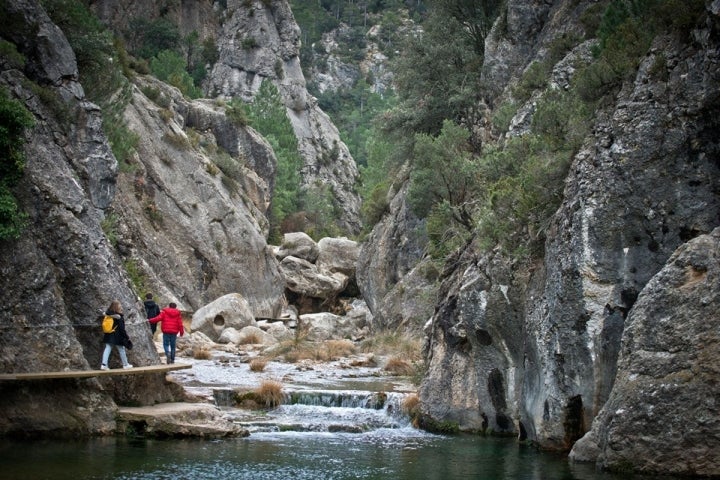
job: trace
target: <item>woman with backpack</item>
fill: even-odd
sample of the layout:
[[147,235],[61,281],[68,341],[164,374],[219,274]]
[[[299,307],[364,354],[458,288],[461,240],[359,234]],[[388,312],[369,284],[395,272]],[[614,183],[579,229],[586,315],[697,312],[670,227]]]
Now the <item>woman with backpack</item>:
[[113,326],[110,332],[104,333],[103,340],[105,347],[102,358],[101,370],[108,370],[108,361],[113,345],[117,348],[124,370],[134,367],[128,362],[125,347],[128,343],[129,337],[126,331],[122,306],[119,301],[115,300],[110,305],[105,314],[105,315],[113,318]]
[[149,319],[150,324],[155,324],[161,321],[161,330],[163,334],[163,347],[165,352],[167,364],[174,363],[176,348],[176,341],[178,334],[183,337],[184,331],[184,326],[182,320],[182,316],[175,303],[169,303],[169,306],[163,309],[158,316]]

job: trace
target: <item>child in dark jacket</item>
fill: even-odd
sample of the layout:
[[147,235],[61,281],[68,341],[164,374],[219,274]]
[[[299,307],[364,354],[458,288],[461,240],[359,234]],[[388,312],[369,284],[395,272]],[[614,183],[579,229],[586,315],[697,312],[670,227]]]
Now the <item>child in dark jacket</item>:
[[182,322],[182,316],[175,303],[170,303],[168,307],[162,309],[159,315],[149,319],[150,323],[155,324],[161,321],[161,330],[163,334],[163,346],[168,364],[174,363],[176,348],[176,341],[178,334],[183,337],[184,333],[184,326]]
[[123,310],[120,302],[116,300],[111,303],[105,314],[114,318],[114,328],[113,332],[104,334],[103,338],[103,342],[105,346],[102,357],[101,370],[107,370],[109,357],[113,346],[118,350],[122,364],[125,369],[134,367],[128,362],[125,347],[129,338],[125,328]]
[[[158,316],[160,312],[160,309],[157,303],[154,301],[152,293],[146,293],[146,299],[144,302],[144,306],[146,313],[146,318],[149,319]],[[157,323],[149,323],[153,336],[156,331]]]

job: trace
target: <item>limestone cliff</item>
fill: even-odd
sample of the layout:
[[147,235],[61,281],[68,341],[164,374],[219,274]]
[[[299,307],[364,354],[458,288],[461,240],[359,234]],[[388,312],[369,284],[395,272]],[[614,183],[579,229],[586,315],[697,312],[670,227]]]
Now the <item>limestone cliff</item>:
[[360,200],[355,188],[358,172],[355,163],[346,146],[340,139],[338,131],[329,118],[318,106],[316,100],[308,94],[299,59],[299,30],[287,2],[283,0],[270,2],[235,0],[216,2],[209,0],[174,2],[121,2],[97,0],[91,3],[94,10],[104,22],[126,37],[128,24],[134,19],[156,20],[162,17],[179,26],[182,36],[196,31],[201,38],[213,38],[217,44],[219,59],[212,67],[203,86],[206,97],[229,99],[239,97],[249,102],[266,79],[274,83],[282,96],[299,143],[299,150],[304,160],[301,176],[304,186],[323,185],[329,186],[337,207],[342,213],[340,221],[347,233],[357,233],[360,228],[359,212]]
[[596,461],[604,468],[705,476],[716,476],[720,462],[720,419],[716,413],[717,381],[720,371],[717,360],[720,350],[717,315],[720,304],[720,227],[711,233],[700,236],[681,246],[671,257],[663,268],[645,286],[627,318],[618,364],[618,374],[610,396],[594,422],[591,431],[575,444],[570,456],[575,460]]
[[[610,397],[615,412],[631,407],[631,392],[614,389],[621,348],[626,366],[642,361],[642,353],[621,346],[631,341],[625,325],[634,314],[644,316],[633,336],[648,336],[665,318],[656,310],[634,313],[637,298],[649,298],[672,286],[648,282],[675,282],[668,276],[657,277],[678,247],[720,225],[720,148],[716,136],[720,111],[720,71],[718,67],[718,2],[707,2],[703,22],[687,35],[658,35],[632,75],[610,99],[596,107],[591,130],[575,154],[564,185],[564,199],[545,232],[543,255],[528,265],[497,250],[487,250],[473,242],[446,263],[439,301],[428,330],[427,354],[428,372],[420,390],[422,407],[428,421],[455,422],[463,429],[516,435],[548,449],[567,450],[592,427],[601,450],[595,455],[585,452],[582,457],[616,469],[630,468],[646,472],[696,474],[698,465],[688,461],[676,468],[648,459],[678,447],[652,442],[624,453],[615,452],[631,437],[626,429],[612,426],[613,413],[597,416]],[[567,89],[580,63],[592,57],[594,40],[587,34],[584,21],[597,2],[568,1],[534,2],[510,0],[487,41],[483,74],[488,88],[486,104],[497,108],[513,96],[520,79],[535,62],[546,61],[560,38],[583,38],[550,67],[549,88]],[[360,257],[367,267],[377,269],[388,238],[398,247],[412,229],[398,230],[397,222],[379,223]],[[507,131],[485,131],[487,141],[494,141],[528,132],[539,99],[537,91],[519,105]],[[708,326],[687,335],[692,350],[714,351],[718,339],[701,333],[718,326],[717,315],[706,315]],[[665,395],[651,403],[660,414],[652,421],[656,424],[676,424],[672,406],[684,400]],[[392,278],[378,291],[375,271],[363,272],[363,292],[379,294],[367,304],[376,305],[401,277]],[[701,465],[704,473],[718,475],[720,464],[714,459]],[[673,355],[673,342],[655,346],[658,355]],[[403,202],[394,199],[389,217],[398,217]],[[667,435],[636,422],[646,436]],[[709,289],[703,299],[715,298],[718,286],[704,283]],[[707,414],[708,426],[717,423],[717,414]],[[718,376],[710,368],[708,382],[715,385]],[[672,374],[670,370],[657,371],[656,379]],[[633,368],[616,381],[625,383]],[[640,457],[623,466],[630,455]],[[715,443],[717,431],[708,434]]]
[[[193,311],[227,293],[242,292],[256,316],[276,316],[279,312],[284,287],[276,261],[266,244],[267,226],[266,216],[276,163],[271,147],[253,129],[237,127],[227,119],[223,109],[211,101],[186,101],[177,90],[151,78],[136,78],[131,101],[124,114],[128,128],[140,138],[129,170],[118,175],[118,191],[111,205],[117,246],[125,261],[133,264],[148,288],[152,288],[163,303],[174,301],[184,310]],[[163,108],[146,97],[143,91],[154,92]]]
[[[18,240],[5,240],[0,245],[0,329],[0,370],[4,372],[25,372],[98,369],[101,356],[101,333],[97,317],[116,298],[124,305],[128,333],[136,343],[129,360],[139,365],[160,363],[145,320],[121,262],[101,228],[101,224],[116,192],[117,164],[101,127],[101,113],[98,107],[87,101],[78,78],[75,56],[64,35],[50,20],[36,1],[3,2],[1,14],[8,22],[2,33],[3,39],[14,44],[24,57],[24,69],[19,69],[4,56],[1,63],[0,83],[33,114],[36,124],[26,135],[24,176],[14,190],[22,210],[29,215],[27,228]],[[48,434],[71,436],[111,432],[114,426],[115,401],[150,403],[170,400],[176,396],[161,376],[153,375],[108,381],[88,380],[0,384],[0,433],[24,436]]]
[[357,233],[360,228],[359,212],[360,200],[355,188],[358,174],[356,165],[346,146],[340,139],[338,131],[329,118],[318,106],[316,100],[308,94],[299,59],[300,33],[287,1],[260,2],[229,1],[223,17],[222,28],[218,36],[220,57],[209,76],[206,87],[208,96],[230,98],[237,96],[248,99],[256,93],[264,79],[275,83],[283,99],[298,140],[298,147],[305,163],[301,172],[304,185],[309,186],[319,183],[330,187],[338,208],[343,212],[341,220],[348,232]]

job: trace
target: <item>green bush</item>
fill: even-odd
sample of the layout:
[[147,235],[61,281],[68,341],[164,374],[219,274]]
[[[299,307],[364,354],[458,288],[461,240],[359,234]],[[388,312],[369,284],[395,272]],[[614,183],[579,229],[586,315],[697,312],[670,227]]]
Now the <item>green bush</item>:
[[236,159],[226,152],[220,150],[213,158],[214,162],[226,176],[236,181],[240,181],[243,177],[242,168],[242,164]]
[[177,26],[169,20],[165,18],[160,18],[153,20],[135,17],[130,22],[128,35],[133,46],[133,52],[143,59],[150,59],[157,56],[160,52],[168,50],[179,52],[181,37]]
[[478,165],[472,153],[468,142],[470,135],[468,131],[450,121],[445,121],[438,137],[422,134],[415,135],[414,161],[408,192],[408,202],[414,213],[422,218],[426,217],[435,205],[445,202],[452,212],[448,218],[468,230],[472,230],[473,222],[471,213],[473,197],[478,189]]
[[[559,150],[556,145],[537,135],[527,135],[512,140],[502,152],[494,151],[489,154],[494,159],[482,161],[483,195],[479,200],[476,216],[478,238],[481,246],[489,248],[499,245],[507,252],[517,257],[522,257],[528,254],[538,255],[544,241],[544,234],[551,218],[561,203],[565,177],[569,168],[571,156],[567,150]],[[498,163],[512,163],[513,167],[498,171]]]
[[514,90],[513,95],[519,103],[523,103],[529,99],[534,91],[544,89],[548,82],[552,66],[551,62],[545,61],[534,61],[525,71],[523,75]]
[[3,39],[0,39],[0,57],[4,59],[8,63],[8,67],[13,68],[20,70],[24,69],[25,63],[25,58],[22,54],[18,52],[17,48],[14,44]]
[[563,149],[574,152],[578,150],[585,137],[589,132],[593,110],[590,105],[582,101],[572,92],[561,90],[548,90],[537,102],[532,121],[532,132],[545,136],[547,142],[558,150]]
[[496,130],[500,132],[506,132],[508,129],[512,120],[518,109],[517,105],[511,101],[504,102],[495,109],[492,116],[491,123]]
[[241,127],[246,127],[249,123],[249,118],[247,108],[245,104],[241,99],[236,97],[229,102],[226,107],[225,113],[228,119],[235,125]]
[[329,185],[318,183],[310,186],[302,193],[300,201],[302,209],[310,225],[305,229],[307,234],[317,241],[324,237],[333,237],[338,236],[342,233],[337,225],[338,214],[334,200],[334,196]]
[[0,88],[0,240],[19,237],[26,223],[27,215],[20,210],[16,199],[11,190],[21,177],[25,166],[25,157],[24,148],[26,131],[32,128],[35,123],[34,118],[21,102],[10,98],[6,88]]
[[203,93],[196,87],[192,78],[185,69],[186,63],[183,57],[174,51],[168,50],[163,50],[150,60],[150,67],[152,72],[157,78],[174,86],[180,90],[183,94],[191,98],[199,98]]
[[390,183],[387,181],[376,184],[370,193],[368,197],[363,197],[363,202],[361,208],[361,216],[364,224],[372,226],[379,222],[385,213],[389,211],[389,203],[387,197],[390,186]]
[[441,259],[445,258],[458,248],[465,244],[470,237],[470,233],[466,228],[462,228],[453,217],[453,208],[447,200],[443,201],[434,205],[428,215],[426,221],[426,231],[428,236],[429,244],[428,252],[433,259]]
[[271,212],[271,229],[278,229],[286,217],[301,210],[300,172],[303,162],[298,151],[297,137],[287,115],[286,110],[276,86],[271,81],[265,80],[261,85],[251,104],[247,108],[247,115],[251,126],[261,133],[271,143],[277,159],[277,169],[275,187],[273,193]]

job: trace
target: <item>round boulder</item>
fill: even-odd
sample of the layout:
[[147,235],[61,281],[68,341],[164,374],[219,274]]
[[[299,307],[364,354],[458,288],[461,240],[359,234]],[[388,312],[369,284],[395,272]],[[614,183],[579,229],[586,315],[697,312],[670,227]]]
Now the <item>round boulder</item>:
[[345,237],[337,238],[327,237],[322,239],[318,242],[319,254],[316,263],[320,271],[334,273],[339,272],[351,277],[355,277],[356,268],[360,249],[358,243]]
[[247,326],[256,326],[256,321],[248,303],[243,296],[238,293],[232,293],[219,298],[196,311],[193,315],[191,325],[191,330],[202,332],[214,341],[218,340],[225,329],[230,327],[239,330]]
[[303,232],[292,232],[284,234],[282,242],[279,249],[276,254],[276,257],[281,260],[286,257],[290,256],[300,258],[313,264],[317,260],[319,253],[319,249],[318,245],[310,236]]

